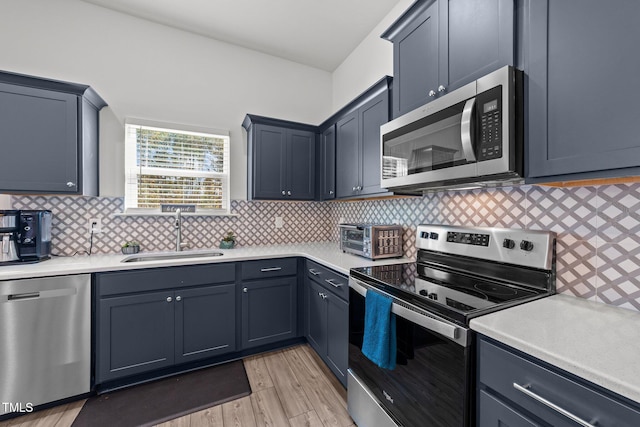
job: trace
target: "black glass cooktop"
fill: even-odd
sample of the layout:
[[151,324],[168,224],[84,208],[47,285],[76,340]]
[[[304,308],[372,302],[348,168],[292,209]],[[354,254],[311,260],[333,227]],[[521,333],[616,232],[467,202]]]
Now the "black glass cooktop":
[[414,263],[397,264],[355,268],[351,269],[351,275],[365,283],[403,300],[429,311],[435,312],[457,323],[467,325],[471,318],[526,301],[548,295],[548,291],[518,286],[452,272]]

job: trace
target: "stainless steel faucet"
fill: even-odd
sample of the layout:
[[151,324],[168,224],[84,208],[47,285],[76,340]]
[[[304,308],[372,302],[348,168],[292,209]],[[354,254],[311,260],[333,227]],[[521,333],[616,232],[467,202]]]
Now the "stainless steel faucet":
[[181,209],[176,209],[176,218],[175,222],[176,238],[176,251],[180,251],[182,250],[182,246],[181,242],[182,238],[181,221]]

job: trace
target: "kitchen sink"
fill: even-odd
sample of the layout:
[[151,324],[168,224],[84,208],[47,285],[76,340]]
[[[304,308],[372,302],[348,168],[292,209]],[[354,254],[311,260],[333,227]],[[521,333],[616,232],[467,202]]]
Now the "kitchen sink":
[[138,254],[129,256],[120,261],[124,263],[135,262],[157,261],[162,260],[175,260],[191,258],[217,257],[223,255],[223,253],[218,251],[200,251],[196,252],[185,252],[163,253],[158,253]]

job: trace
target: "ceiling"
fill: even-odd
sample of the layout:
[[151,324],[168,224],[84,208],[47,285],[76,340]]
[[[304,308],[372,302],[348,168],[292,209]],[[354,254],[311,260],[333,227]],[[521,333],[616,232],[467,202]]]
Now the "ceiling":
[[343,61],[400,0],[179,0],[82,0],[84,1],[148,20],[262,52],[328,71],[334,71]]

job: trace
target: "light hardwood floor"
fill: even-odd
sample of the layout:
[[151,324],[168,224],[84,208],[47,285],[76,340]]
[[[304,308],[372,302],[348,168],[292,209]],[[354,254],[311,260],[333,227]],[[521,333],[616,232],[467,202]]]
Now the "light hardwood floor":
[[[213,407],[158,425],[158,427],[291,427],[348,427],[355,426],[346,409],[346,391],[313,350],[307,344],[249,357],[243,360],[252,390],[252,395]],[[84,404],[84,400],[22,416],[0,423],[0,427],[69,427]]]

